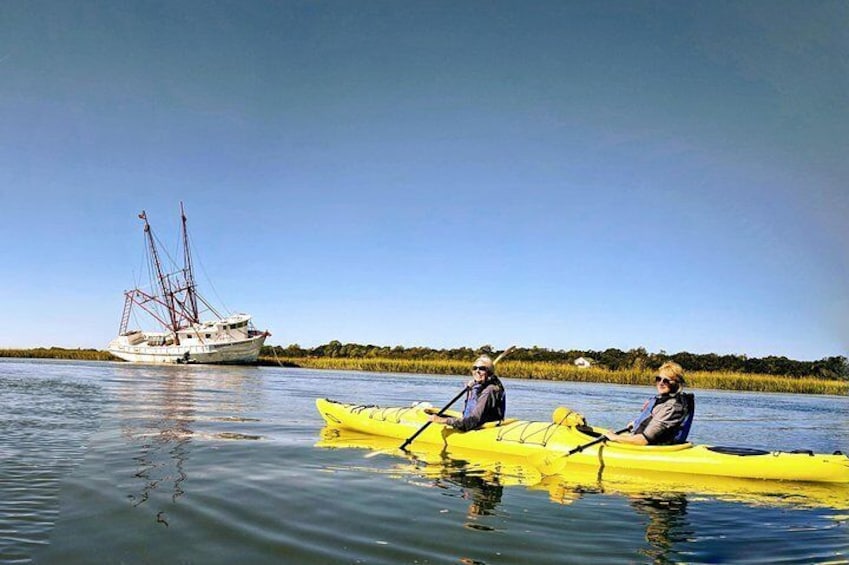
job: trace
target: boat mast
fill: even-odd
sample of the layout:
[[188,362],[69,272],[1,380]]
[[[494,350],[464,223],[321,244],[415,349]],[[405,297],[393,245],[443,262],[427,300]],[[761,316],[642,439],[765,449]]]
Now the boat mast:
[[185,290],[189,309],[188,313],[191,321],[196,324],[200,322],[197,301],[197,296],[193,274],[193,270],[187,230],[187,219],[184,211],[183,202],[180,203],[182,223],[182,234],[184,249],[184,268]]
[[144,232],[150,249],[155,271],[158,278],[165,302],[165,306],[168,311],[171,324],[169,329],[173,330],[175,342],[179,345],[179,340],[177,332],[179,327],[174,303],[175,299],[168,277],[163,274],[157,248],[144,210],[138,217],[144,221]]

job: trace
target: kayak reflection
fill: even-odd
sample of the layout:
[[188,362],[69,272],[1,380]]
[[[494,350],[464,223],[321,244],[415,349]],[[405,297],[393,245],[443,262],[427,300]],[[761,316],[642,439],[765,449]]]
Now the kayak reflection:
[[[526,458],[469,449],[420,443],[402,452],[396,439],[370,435],[346,429],[326,426],[316,447],[333,448],[352,448],[369,450],[367,457],[378,454],[400,458],[396,470],[427,477],[451,480],[457,484],[480,485],[482,479],[494,493],[505,487],[522,486],[531,490],[545,491],[552,502],[569,505],[587,494],[617,495],[626,497],[647,516],[651,508],[658,517],[660,510],[686,510],[686,496],[691,495],[747,505],[798,508],[825,508],[849,511],[849,485],[747,479],[650,471],[632,471],[594,467],[570,463],[557,475],[544,475]],[[492,511],[493,505],[481,494],[483,511]]]

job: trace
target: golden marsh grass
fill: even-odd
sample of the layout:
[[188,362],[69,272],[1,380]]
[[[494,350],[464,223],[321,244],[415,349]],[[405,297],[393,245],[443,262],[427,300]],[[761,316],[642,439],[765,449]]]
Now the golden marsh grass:
[[[774,392],[808,394],[849,395],[849,381],[828,380],[805,377],[800,378],[732,372],[687,372],[687,387],[694,388],[762,392]],[[526,379],[635,385],[647,385],[652,383],[653,371],[646,369],[637,369],[612,371],[595,367],[591,368],[579,368],[569,364],[542,362],[505,361],[498,364],[498,374],[504,377]],[[464,361],[444,360],[416,360],[373,358],[279,358],[280,363],[308,368],[401,373],[452,375],[465,375],[469,373],[469,363]],[[272,357],[265,357],[260,359],[266,364],[277,364],[278,360]]]
[[[740,391],[808,394],[849,395],[849,381],[820,379],[811,377],[791,377],[733,372],[716,371],[712,372],[695,371],[687,373],[687,384],[689,388],[715,389]],[[262,356],[258,363],[264,365],[274,365],[281,364],[308,368],[420,374],[455,375],[469,375],[469,361],[439,360],[342,357],[288,357]],[[653,372],[648,369],[608,370],[596,367],[588,368],[579,368],[567,363],[514,361],[506,360],[499,363],[498,370],[499,375],[510,378],[634,385],[650,385]],[[43,358],[98,361],[117,360],[109,352],[90,349],[68,349],[51,347],[30,349],[0,349],[0,357],[17,358]]]
[[13,358],[61,359],[74,360],[103,361],[117,359],[108,352],[91,349],[69,349],[52,347],[50,348],[20,349],[0,349],[0,357]]

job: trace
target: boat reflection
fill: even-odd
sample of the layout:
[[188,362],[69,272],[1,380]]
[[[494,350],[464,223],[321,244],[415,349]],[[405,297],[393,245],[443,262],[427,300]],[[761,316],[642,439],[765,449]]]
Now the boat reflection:
[[[247,416],[255,403],[253,391],[255,377],[247,376],[244,370],[219,370],[213,373],[201,367],[180,366],[157,368],[152,375],[143,366],[119,367],[117,374],[126,385],[120,388],[121,400],[119,405],[122,439],[132,447],[133,477],[141,481],[126,495],[132,506],[154,505],[155,519],[158,524],[169,526],[165,508],[176,503],[184,494],[189,475],[187,467],[195,441],[210,441],[257,440],[263,436],[231,430],[234,425],[249,425],[259,420]],[[149,379],[145,387],[134,386],[134,379]]]
[[528,459],[452,447],[444,449],[424,443],[413,443],[406,452],[400,450],[397,439],[374,436],[328,426],[323,429],[317,446],[332,448],[357,448],[390,454],[400,457],[395,469],[426,476],[456,475],[459,468],[468,476],[485,477],[489,484],[501,487],[521,485],[529,489],[545,491],[554,503],[569,504],[588,494],[618,495],[626,497],[646,515],[658,515],[659,510],[686,509],[687,498],[697,497],[750,505],[775,506],[793,508],[822,508],[844,511],[849,510],[849,485],[829,483],[800,483],[641,471],[613,470],[568,463],[558,475],[543,476]]
[[[127,389],[124,393],[122,406],[125,410],[123,416],[122,436],[129,442],[138,443],[136,453],[133,457],[137,470],[133,475],[142,482],[140,488],[127,495],[133,506],[139,506],[148,502],[154,493],[168,493],[173,504],[185,493],[183,485],[188,476],[185,469],[185,464],[188,457],[196,415],[194,385],[191,373],[186,371],[175,371],[169,378],[163,379],[159,388],[145,390],[144,394],[134,395],[139,389]],[[168,526],[164,511],[157,511],[156,522]]]

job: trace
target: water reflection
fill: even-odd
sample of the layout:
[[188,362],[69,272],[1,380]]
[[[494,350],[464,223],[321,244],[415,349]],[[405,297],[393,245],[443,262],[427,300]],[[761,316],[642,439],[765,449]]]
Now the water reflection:
[[[545,490],[551,502],[570,506],[585,497],[601,495],[623,497],[645,525],[645,539],[648,545],[639,552],[651,562],[659,564],[674,563],[680,555],[681,545],[694,535],[687,518],[688,497],[682,492],[647,491],[645,482],[640,489],[625,493],[622,483],[616,480],[606,481],[603,470],[571,466],[569,475],[544,477],[529,469],[527,463],[475,452],[474,458],[456,450],[450,452],[421,445],[409,452],[393,449],[397,441],[326,427],[317,445],[321,447],[378,449],[378,453],[398,457],[400,462],[393,465],[391,475],[396,478],[412,475],[427,479],[425,486],[440,488],[448,494],[468,501],[463,527],[480,531],[496,531],[487,517],[498,515],[498,507],[502,502],[505,486],[520,485],[533,490]],[[464,563],[479,563],[470,559],[460,560]]]
[[[196,419],[194,383],[190,373],[176,371],[167,378],[159,380],[156,386],[142,390],[135,386],[128,386],[121,390],[122,401],[120,405],[123,417],[122,436],[131,444],[136,444],[133,460],[137,469],[133,476],[142,483],[127,496],[134,507],[149,503],[154,493],[164,493],[174,504],[185,493],[184,483],[188,478],[186,463],[189,454],[194,433],[193,426]],[[155,509],[156,523],[168,527],[168,521],[164,510],[159,507]]]
[[654,562],[663,564],[676,562],[673,549],[676,543],[684,542],[694,533],[687,520],[687,509],[688,501],[685,494],[671,494],[633,495],[629,497],[629,504],[640,514],[647,517],[646,530],[646,540],[649,544],[649,548],[640,551]]
[[542,475],[528,458],[453,447],[435,446],[417,442],[405,452],[398,449],[399,440],[328,427],[323,428],[318,447],[370,449],[374,453],[389,453],[417,461],[420,469],[452,469],[458,466],[468,473],[478,474],[505,486],[522,485],[531,489],[547,491],[551,500],[560,504],[570,504],[586,494],[599,494],[646,497],[658,492],[671,494],[707,496],[719,500],[757,506],[769,506],[795,508],[824,508],[849,512],[849,484],[835,483],[798,483],[704,475],[675,474],[656,471],[615,469],[568,464],[556,475]]
[[[567,464],[560,475],[542,476],[527,459],[460,448],[414,444],[409,453],[398,450],[399,440],[372,436],[351,431],[325,427],[316,446],[331,448],[358,448],[385,455],[371,468],[343,465],[334,470],[374,472],[403,480],[412,485],[443,488],[447,495],[469,500],[462,525],[466,528],[482,531],[499,531],[508,536],[510,519],[499,511],[506,488],[518,486],[543,493],[554,503],[574,508],[564,509],[571,516],[580,516],[590,508],[622,506],[633,513],[626,519],[629,525],[640,524],[644,530],[644,545],[635,549],[641,556],[639,560],[661,564],[677,562],[690,553],[694,545],[717,537],[712,533],[697,535],[693,519],[687,512],[692,502],[719,501],[755,507],[801,510],[815,508],[843,511],[849,509],[849,485],[829,484],[790,484],[784,482],[609,469]],[[835,519],[844,520],[838,512]]]
[[[120,367],[116,369],[120,384],[118,391],[120,399],[117,408],[121,426],[121,434],[130,446],[135,469],[133,477],[141,482],[126,496],[134,507],[155,503],[157,497],[164,499],[154,508],[156,524],[168,527],[169,523],[165,508],[170,504],[175,504],[185,493],[189,477],[188,462],[195,444],[200,441],[260,440],[261,435],[229,430],[218,430],[219,426],[249,425],[260,420],[247,414],[258,400],[254,389],[255,379],[236,369],[228,370],[207,371],[202,367],[175,367],[149,368]],[[139,378],[145,379],[144,386],[139,386]]]
[[415,476],[426,480],[423,486],[440,489],[450,496],[468,501],[463,527],[481,531],[494,531],[493,527],[485,523],[485,518],[497,515],[497,510],[502,501],[505,485],[516,484],[533,484],[539,480],[539,474],[529,469],[522,469],[514,465],[495,462],[491,465],[481,465],[478,461],[445,450],[416,448],[405,451],[398,449],[398,441],[387,438],[380,438],[325,426],[317,446],[332,448],[356,448],[373,450],[371,454],[386,454],[398,458],[398,462],[392,465],[391,474],[398,477],[398,470],[405,476]]
[[496,479],[492,481],[487,481],[481,477],[464,475],[457,479],[464,488],[465,498],[471,499],[471,503],[468,509],[467,517],[473,520],[480,516],[487,516],[493,513],[496,508],[501,502],[503,494],[503,487]]
[[470,501],[466,514],[467,521],[464,525],[469,528],[480,530],[492,530],[493,528],[477,523],[478,518],[494,514],[496,509],[501,502],[503,494],[503,486],[500,482],[500,477],[498,473],[475,468],[468,460],[450,458],[443,450],[438,461],[425,461],[414,455],[409,455],[410,459],[415,462],[422,473],[429,477],[436,476],[433,480],[433,485],[440,488],[455,489],[460,488],[460,498]]
[[[390,386],[396,378],[343,373],[329,381],[326,372],[247,370],[241,374],[225,368],[148,368],[109,364],[15,363],[22,375],[0,374],[0,395],[4,433],[0,440],[0,511],[0,529],[15,533],[0,541],[0,563],[20,557],[39,563],[275,563],[458,563],[477,563],[650,562],[653,558],[707,563],[776,562],[838,562],[847,555],[847,487],[728,481],[651,475],[629,477],[568,465],[560,476],[542,477],[531,468],[496,456],[487,463],[476,450],[443,454],[467,462],[445,469],[443,455],[417,442],[412,446],[423,462],[399,455],[398,441],[338,450],[314,448],[321,421],[314,408],[314,398],[342,382],[351,395],[388,403],[409,388]],[[665,530],[630,504],[628,496],[644,497],[659,492],[686,496],[685,514]],[[511,387],[515,399],[547,397],[552,385],[533,382]],[[21,390],[20,385],[53,378],[86,386],[84,390],[68,390],[51,383],[43,388]],[[444,391],[444,383],[432,377],[410,377],[423,386],[417,398]],[[846,399],[817,398],[816,405],[833,405],[831,422],[843,423]],[[814,446],[845,442],[843,432],[821,433]],[[362,456],[387,446],[393,453],[365,460]],[[827,511],[798,511],[809,503]],[[498,531],[470,529],[470,525],[489,526]],[[227,441],[228,435],[260,440]],[[690,527],[697,533],[679,542]],[[716,413],[725,414],[721,397]],[[672,548],[663,553],[664,538]]]
[[[684,493],[646,492],[636,492],[625,495],[629,505],[645,523],[645,539],[649,547],[641,549],[640,553],[647,557],[652,563],[661,564],[678,562],[675,546],[687,541],[694,533],[687,519],[688,496]],[[617,488],[614,480],[608,488],[603,479],[603,471],[598,471],[594,476],[590,473],[579,479],[581,473],[576,473],[570,479],[565,477],[557,480],[545,479],[538,487],[547,489],[551,500],[560,504],[571,505],[588,494],[623,495],[621,488]]]

